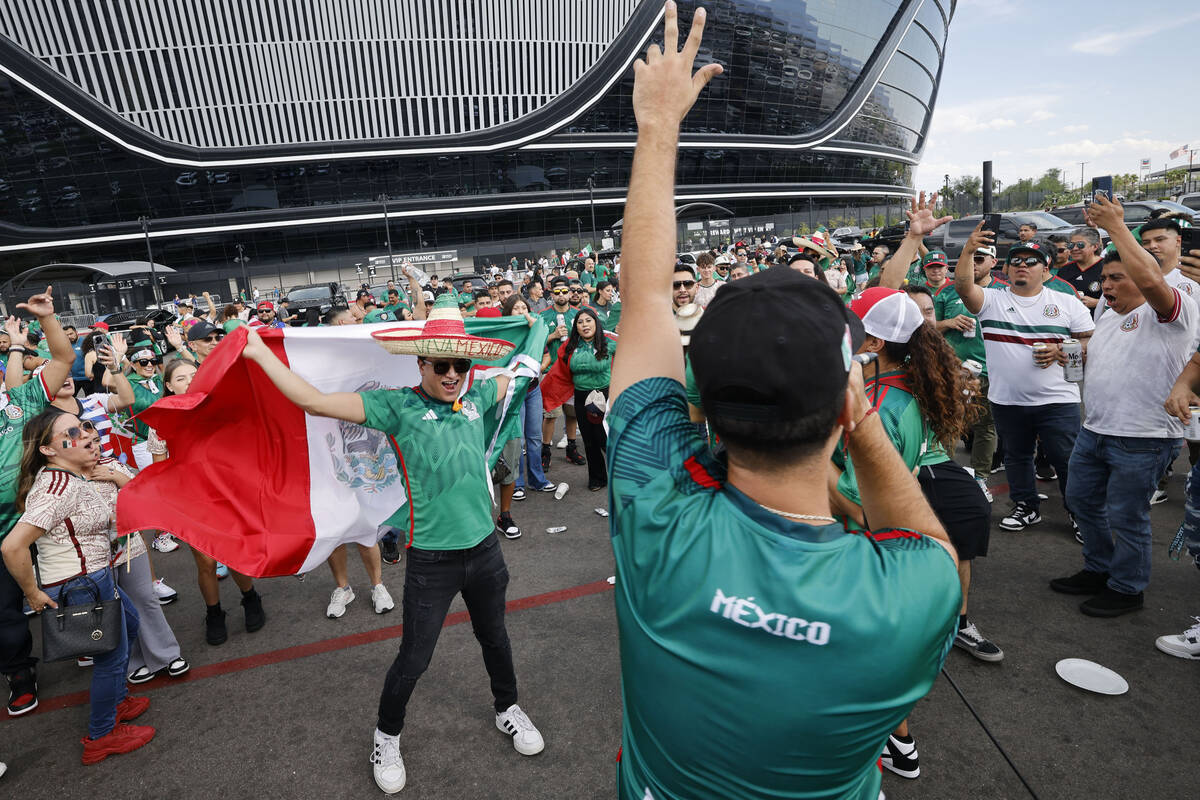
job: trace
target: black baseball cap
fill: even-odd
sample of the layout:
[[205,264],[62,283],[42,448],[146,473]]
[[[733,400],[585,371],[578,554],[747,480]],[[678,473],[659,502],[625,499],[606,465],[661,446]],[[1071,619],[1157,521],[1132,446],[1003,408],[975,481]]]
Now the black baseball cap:
[[218,328],[206,320],[202,320],[188,328],[187,341],[198,341],[206,338],[213,333],[225,333],[222,329]]
[[725,285],[713,298],[691,336],[689,355],[704,410],[716,417],[751,422],[785,422],[803,417],[838,402],[846,388],[852,357],[865,338],[861,322],[847,311],[839,296],[827,284],[782,265]]
[[1047,244],[1033,239],[1028,242],[1016,242],[1010,247],[1009,252],[1010,257],[1015,254],[1021,252],[1031,253],[1041,259],[1045,265],[1049,265],[1053,257],[1051,252],[1056,253],[1057,248],[1052,248]]

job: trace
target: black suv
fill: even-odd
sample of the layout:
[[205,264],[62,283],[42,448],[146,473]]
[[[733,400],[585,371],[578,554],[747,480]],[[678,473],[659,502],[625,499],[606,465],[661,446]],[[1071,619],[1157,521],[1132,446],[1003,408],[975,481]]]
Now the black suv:
[[[1146,222],[1153,211],[1160,209],[1178,212],[1183,210],[1192,215],[1195,222],[1196,211],[1180,204],[1167,201],[1148,201],[1131,201],[1123,204],[1124,214],[1124,222],[1128,228],[1132,229]],[[1085,225],[1084,217],[1084,206],[1080,205],[1052,209],[1051,213],[1077,226]]]
[[[1009,248],[1018,240],[1018,229],[1023,224],[1029,223],[1036,226],[1039,238],[1055,233],[1069,235],[1075,226],[1065,220],[1046,212],[1028,211],[1001,214],[1000,234],[996,242],[998,260],[1003,261],[1007,256]],[[941,249],[952,263],[960,257],[965,242],[982,218],[980,214],[950,221],[926,238],[923,243],[931,250]]]
[[317,309],[318,314],[322,316],[334,307],[348,307],[345,296],[340,293],[340,289],[336,283],[326,283],[313,285],[296,287],[289,291],[286,298],[289,302],[290,313],[295,314],[297,318],[291,323],[295,326],[305,325],[309,309]]

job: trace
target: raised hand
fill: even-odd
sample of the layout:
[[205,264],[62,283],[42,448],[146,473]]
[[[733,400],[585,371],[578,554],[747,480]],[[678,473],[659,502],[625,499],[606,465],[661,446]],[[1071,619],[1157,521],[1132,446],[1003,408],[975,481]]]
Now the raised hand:
[[1090,225],[1107,230],[1115,230],[1124,226],[1124,216],[1123,207],[1117,202],[1108,199],[1107,195],[1098,192],[1093,201],[1084,208],[1084,215]]
[[20,346],[25,346],[29,343],[26,335],[22,328],[20,320],[14,316],[9,316],[4,323],[4,330],[9,336],[11,345]]
[[665,12],[664,44],[661,49],[656,43],[649,46],[645,59],[634,62],[633,104],[639,131],[657,128],[677,132],[680,124],[704,87],[715,77],[724,71],[720,64],[708,64],[693,74],[694,61],[700,46],[706,15],[704,8],[697,9],[693,17],[689,35],[682,50],[678,49],[678,14],[675,2],[668,0]]
[[921,191],[918,198],[911,199],[910,210],[905,212],[909,223],[909,235],[923,237],[928,236],[940,226],[952,220],[952,216],[935,217],[933,212],[938,196],[936,192],[927,199],[925,193]]
[[17,304],[17,309],[23,309],[28,311],[40,319],[54,315],[54,309],[52,295],[52,286],[48,286],[45,292],[31,297],[24,303]]

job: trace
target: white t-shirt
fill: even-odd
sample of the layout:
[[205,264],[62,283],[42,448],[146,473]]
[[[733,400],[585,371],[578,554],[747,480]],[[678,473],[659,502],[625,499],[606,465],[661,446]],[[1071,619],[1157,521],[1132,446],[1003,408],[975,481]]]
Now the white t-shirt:
[[1175,305],[1170,317],[1160,317],[1147,302],[1123,316],[1110,308],[1102,316],[1089,343],[1084,386],[1085,416],[1083,426],[1097,434],[1145,438],[1181,438],[1184,432],[1182,423],[1167,414],[1163,405],[1173,385],[1194,351],[1200,325],[1200,309],[1190,297],[1175,289]]
[[1029,298],[1016,295],[1005,287],[983,288],[984,302],[977,316],[984,340],[989,379],[988,399],[992,402],[1007,405],[1044,405],[1054,403],[1079,403],[1080,397],[1078,385],[1065,380],[1062,368],[1054,365],[1043,369],[1034,364],[1032,346],[1036,342],[1056,343],[1093,330],[1095,326],[1089,310],[1074,296],[1044,288],[1038,295]]
[[704,308],[711,302],[718,290],[723,285],[719,280],[715,280],[712,286],[706,287],[699,283],[697,284],[696,295],[694,302]]

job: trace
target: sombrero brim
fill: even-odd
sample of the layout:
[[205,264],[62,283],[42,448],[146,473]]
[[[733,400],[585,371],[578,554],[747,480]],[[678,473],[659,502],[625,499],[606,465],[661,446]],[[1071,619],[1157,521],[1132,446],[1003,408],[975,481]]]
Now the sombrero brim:
[[514,343],[504,340],[463,335],[443,335],[427,336],[410,328],[397,328],[371,333],[372,337],[383,347],[393,354],[418,356],[430,358],[467,358],[473,360],[492,361],[508,357],[515,348]]

